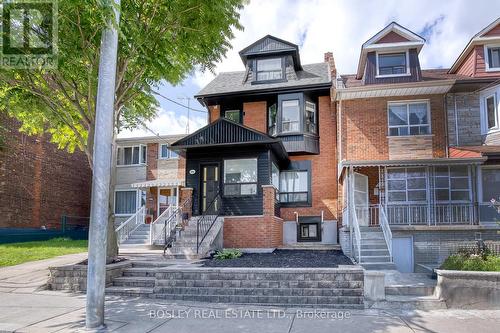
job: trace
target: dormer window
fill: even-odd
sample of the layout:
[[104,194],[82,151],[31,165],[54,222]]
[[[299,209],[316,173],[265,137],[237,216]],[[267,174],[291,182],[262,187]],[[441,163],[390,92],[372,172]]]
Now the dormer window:
[[495,46],[490,45],[490,46],[486,45],[485,47],[486,63],[486,70],[489,71],[500,71],[500,45],[493,45]]
[[270,58],[266,59],[256,59],[256,81],[267,81],[282,80],[284,77],[284,72],[282,64],[282,58]]
[[382,77],[398,76],[409,75],[410,73],[409,69],[408,52],[399,52],[397,53],[377,53],[377,76]]

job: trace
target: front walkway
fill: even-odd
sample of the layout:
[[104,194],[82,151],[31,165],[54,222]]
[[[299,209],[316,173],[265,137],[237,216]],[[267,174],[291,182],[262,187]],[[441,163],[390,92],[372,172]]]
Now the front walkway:
[[[187,333],[259,332],[387,332],[496,332],[500,326],[500,311],[441,310],[408,312],[396,310],[392,311],[368,310],[322,310],[278,308],[185,302],[179,302],[121,297],[106,297],[106,331],[127,332],[166,332]],[[42,287],[46,279],[48,266],[79,262],[86,254],[64,256],[0,269],[0,332],[71,332],[84,331],[85,303],[85,295],[43,290]],[[176,260],[177,265],[189,264],[189,261]],[[143,259],[152,259],[156,256],[144,255]]]

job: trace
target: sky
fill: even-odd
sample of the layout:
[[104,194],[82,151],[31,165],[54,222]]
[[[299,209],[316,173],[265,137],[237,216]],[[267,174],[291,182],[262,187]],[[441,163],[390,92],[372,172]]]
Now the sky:
[[[189,132],[191,133],[205,125],[207,121],[207,115],[203,107],[192,97],[220,72],[245,70],[237,52],[266,35],[270,34],[298,45],[302,64],[322,62],[324,53],[329,51],[333,52],[338,73],[343,74],[355,73],[362,44],[392,21],[396,22],[425,38],[426,42],[420,54],[420,62],[423,69],[450,67],[464,48],[471,37],[500,16],[500,1],[496,0],[322,0],[251,0],[241,12],[240,21],[245,30],[235,32],[235,38],[231,41],[232,49],[228,51],[224,60],[217,64],[215,73],[194,71],[182,84],[174,87],[166,82],[159,87],[160,94],[187,106],[187,98],[191,98],[190,107],[194,109],[189,113]],[[160,104],[157,117],[144,128],[121,132],[118,137],[126,137],[175,134],[187,133],[188,109],[168,101],[161,97],[157,97]]]

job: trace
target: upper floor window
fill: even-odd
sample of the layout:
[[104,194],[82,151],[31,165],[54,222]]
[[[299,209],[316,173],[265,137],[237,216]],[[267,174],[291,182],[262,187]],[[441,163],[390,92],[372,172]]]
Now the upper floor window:
[[305,102],[306,123],[306,132],[312,133],[316,133],[316,104],[308,101]]
[[481,130],[482,134],[486,134],[490,132],[500,130],[500,114],[498,97],[497,97],[500,90],[500,86],[496,86],[481,93],[480,97],[481,119]]
[[486,70],[493,70],[497,71],[500,70],[500,46],[496,45],[494,46],[485,46],[486,64]]
[[274,136],[277,134],[277,115],[278,111],[276,103],[273,103],[268,109],[268,134]]
[[146,145],[135,145],[137,146],[122,147],[118,147],[117,152],[117,165],[121,166],[126,165],[140,165],[146,163]]
[[283,75],[282,58],[272,58],[268,59],[256,59],[256,80],[259,81],[280,80],[283,79]]
[[257,193],[257,158],[251,158],[249,159],[238,159],[224,160],[224,195],[227,196],[254,195]]
[[177,153],[173,151],[168,148],[168,144],[160,144],[160,154],[159,158],[162,159],[172,159],[177,158],[179,157]]
[[485,99],[487,122],[488,130],[493,129],[498,127],[497,122],[498,122],[497,115],[497,108],[495,94],[493,94]]
[[388,106],[388,113],[389,135],[392,136],[421,135],[430,134],[430,116],[429,103],[426,101],[416,101],[414,102],[391,102]]
[[398,53],[391,53],[377,54],[377,76],[394,76],[405,75],[409,74],[408,59],[408,52],[400,52]]
[[224,114],[225,114],[225,118],[237,123],[242,123],[241,114],[240,110],[226,110]]
[[295,132],[300,132],[300,118],[301,114],[300,109],[300,102],[297,98],[293,100],[282,100],[281,129],[282,133]]

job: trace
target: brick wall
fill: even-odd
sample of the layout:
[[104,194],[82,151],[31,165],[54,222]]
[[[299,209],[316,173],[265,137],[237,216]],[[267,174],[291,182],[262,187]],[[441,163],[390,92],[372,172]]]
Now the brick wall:
[[54,144],[50,143],[47,136],[28,136],[17,131],[20,123],[1,114],[0,123],[7,129],[6,136],[6,146],[0,153],[0,213],[2,217],[0,221],[0,227],[23,228],[33,227],[38,228],[44,225],[59,225],[62,215],[82,216],[89,217],[90,207],[91,172],[86,155],[80,151],[76,151],[72,154],[58,149]]
[[220,105],[212,105],[208,106],[208,123],[211,123],[220,118]]
[[146,179],[149,180],[154,180],[158,178],[158,151],[159,147],[158,143],[148,143],[147,146],[147,158],[146,175]]
[[[474,93],[466,92],[468,93],[458,93],[448,94],[446,100],[448,123],[448,128],[449,142],[450,146],[478,145],[482,145],[481,135],[480,112],[480,98],[478,92]],[[457,139],[457,126],[458,128],[458,142]],[[458,123],[459,124],[454,120],[458,119]]]
[[267,103],[264,101],[257,102],[252,102],[244,103],[243,106],[244,115],[243,122],[244,125],[252,128],[264,133],[267,133]]
[[281,208],[281,215],[284,220],[295,220],[294,211],[302,215],[310,215],[319,216],[323,210],[325,220],[337,220],[337,172],[336,149],[336,116],[329,96],[320,96],[318,105],[319,119],[320,155],[313,155],[291,156],[290,159],[294,161],[305,160],[311,160],[312,172],[311,176],[312,182],[311,186],[312,192],[312,207],[303,207]]
[[431,116],[432,140],[432,156],[435,158],[445,157],[446,149],[445,117],[444,102],[444,95],[420,95],[418,96],[408,96],[390,97],[372,98],[348,100],[342,101],[341,108],[341,131],[342,135],[341,140],[342,148],[341,159],[354,161],[361,160],[384,160],[389,159],[388,131],[387,114],[387,105],[389,101],[427,99],[430,101]]

